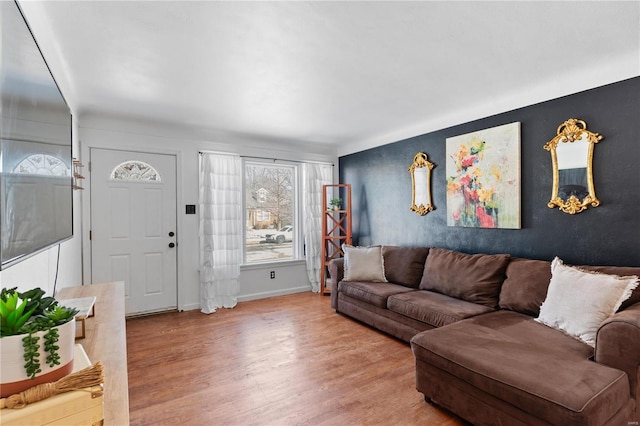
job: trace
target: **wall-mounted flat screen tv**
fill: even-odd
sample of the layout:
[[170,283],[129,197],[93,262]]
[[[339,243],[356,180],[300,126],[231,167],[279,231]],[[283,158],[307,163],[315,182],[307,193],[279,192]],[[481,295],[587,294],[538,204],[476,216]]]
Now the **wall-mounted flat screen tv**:
[[70,110],[49,69],[18,4],[12,1],[0,1],[1,40],[0,67],[1,122],[0,132],[0,270],[73,236],[72,187],[72,120]]

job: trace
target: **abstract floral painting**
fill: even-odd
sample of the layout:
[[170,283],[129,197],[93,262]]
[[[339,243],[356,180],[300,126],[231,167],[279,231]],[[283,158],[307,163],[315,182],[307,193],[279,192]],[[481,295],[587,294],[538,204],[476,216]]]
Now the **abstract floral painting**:
[[520,122],[508,124],[446,139],[447,209],[447,225],[454,226],[488,228],[501,228],[520,229]]

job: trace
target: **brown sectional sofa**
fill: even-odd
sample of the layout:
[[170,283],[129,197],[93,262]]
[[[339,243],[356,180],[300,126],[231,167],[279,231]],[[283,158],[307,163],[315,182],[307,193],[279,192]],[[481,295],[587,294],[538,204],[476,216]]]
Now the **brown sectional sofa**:
[[[640,411],[640,287],[598,328],[595,348],[562,332],[535,321],[546,296],[551,276],[551,262],[518,258],[502,255],[467,254],[438,248],[383,246],[382,251],[387,282],[344,281],[344,258],[332,260],[328,270],[332,279],[331,306],[337,311],[410,343],[416,359],[416,386],[426,399],[446,408],[477,425],[639,425]],[[640,267],[582,267],[599,272],[623,276],[640,275]]]

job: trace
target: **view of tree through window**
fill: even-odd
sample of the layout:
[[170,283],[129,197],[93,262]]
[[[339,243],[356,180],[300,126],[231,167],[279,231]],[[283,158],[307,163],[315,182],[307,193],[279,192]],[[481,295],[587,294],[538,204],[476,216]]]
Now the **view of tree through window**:
[[246,219],[245,246],[245,263],[251,263],[290,259],[294,258],[295,231],[293,227],[294,223],[295,203],[295,170],[293,166],[246,162],[245,167],[245,215]]

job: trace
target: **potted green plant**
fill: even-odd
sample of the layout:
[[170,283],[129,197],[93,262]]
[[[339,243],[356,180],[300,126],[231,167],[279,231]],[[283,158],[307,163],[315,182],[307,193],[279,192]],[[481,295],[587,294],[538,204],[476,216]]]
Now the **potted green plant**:
[[334,198],[330,200],[331,210],[340,210],[341,205],[342,203],[342,199],[340,198]]
[[0,293],[0,373],[1,397],[5,397],[42,383],[53,382],[70,373],[73,367],[73,357],[75,342],[75,316],[78,310],[62,306],[52,297],[44,297],[45,293],[41,288],[35,288],[26,292],[18,292],[16,288],[7,289],[3,288]]

